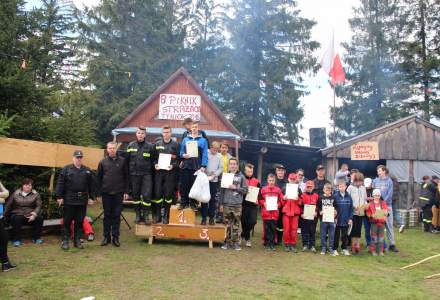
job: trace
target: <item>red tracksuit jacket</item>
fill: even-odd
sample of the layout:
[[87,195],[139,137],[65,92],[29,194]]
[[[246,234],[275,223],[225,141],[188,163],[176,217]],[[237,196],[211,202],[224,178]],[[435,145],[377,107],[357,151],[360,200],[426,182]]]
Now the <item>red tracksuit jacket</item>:
[[301,212],[302,214],[303,210],[304,205],[315,205],[317,210],[317,207],[319,195],[316,193],[311,193],[306,192],[302,193],[300,198],[301,204]]
[[260,190],[262,197],[263,198],[259,200],[259,205],[263,208],[261,209],[262,219],[265,220],[278,220],[279,214],[279,209],[277,210],[271,211],[267,211],[265,205],[266,197],[274,196],[278,197],[278,208],[280,208],[282,203],[283,195],[281,190],[279,187],[275,186],[269,187],[271,186],[265,186]]
[[[367,209],[366,213],[369,218],[370,222],[375,223],[379,226],[381,227],[385,226],[386,220],[387,219],[377,219],[372,217],[373,215],[376,211],[376,209],[374,201],[371,201]],[[381,199],[380,203],[382,211],[383,210],[388,210],[388,207],[385,201]]]

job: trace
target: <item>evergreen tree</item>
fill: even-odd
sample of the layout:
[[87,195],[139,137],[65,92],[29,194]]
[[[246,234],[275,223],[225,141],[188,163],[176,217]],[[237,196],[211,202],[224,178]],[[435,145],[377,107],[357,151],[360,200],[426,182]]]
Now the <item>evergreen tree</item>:
[[291,143],[298,142],[298,131],[297,124],[303,116],[303,110],[300,104],[300,98],[306,94],[303,84],[303,76],[308,72],[316,70],[316,60],[312,55],[313,51],[319,46],[317,42],[311,40],[311,29],[315,23],[310,20],[300,17],[300,13],[296,6],[296,1],[290,1],[237,0],[232,3],[233,16],[226,24],[231,35],[230,42],[232,46],[230,60],[225,67],[225,71],[221,75],[225,83],[225,89],[219,101],[234,124],[247,138],[276,141],[287,140]]
[[440,99],[440,79],[438,75],[440,71],[440,41],[439,20],[440,2],[433,0],[423,0],[413,1],[405,0],[404,5],[405,27],[404,26],[405,39],[402,40],[400,45],[401,65],[403,72],[401,80],[401,86],[406,86],[410,89],[412,97],[405,103],[406,109],[413,111],[423,111],[425,119],[429,120],[432,112],[440,116],[439,112],[435,110],[435,106]]
[[402,74],[399,68],[398,43],[402,40],[403,28],[402,12],[398,0],[362,0],[359,7],[354,9],[354,17],[349,20],[353,35],[351,41],[343,45],[347,51],[343,59],[347,65],[346,74],[347,82],[336,90],[343,99],[342,107],[336,107],[336,125],[339,130],[336,138],[343,139],[368,131],[399,118],[408,113],[399,110],[401,103],[409,97],[408,91],[397,84]]
[[93,116],[97,120],[100,131],[97,136],[102,143],[108,141],[111,130],[128,114],[169,77],[181,64],[186,31],[183,23],[187,12],[190,1],[147,1],[103,0],[99,6],[85,12],[80,23],[85,49],[84,55],[88,57],[86,77],[86,84],[92,87],[97,100]]

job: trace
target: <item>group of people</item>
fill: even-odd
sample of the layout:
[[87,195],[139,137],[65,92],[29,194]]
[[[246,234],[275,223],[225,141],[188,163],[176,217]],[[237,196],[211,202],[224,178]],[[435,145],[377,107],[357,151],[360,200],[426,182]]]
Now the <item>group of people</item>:
[[[274,174],[269,174],[263,186],[254,175],[254,165],[246,164],[241,172],[238,160],[228,153],[228,144],[215,141],[210,143],[204,131],[199,130],[197,122],[185,118],[183,123],[186,129],[179,144],[172,137],[172,128],[163,125],[161,137],[153,143],[147,141],[145,128],[139,127],[136,132],[136,139],[129,143],[125,151],[119,151],[117,142],[109,142],[106,147],[107,156],[99,162],[96,175],[82,163],[83,152],[77,149],[73,154],[73,163],[66,166],[60,171],[56,186],[57,203],[63,207],[63,232],[61,248],[68,251],[72,226],[74,247],[83,249],[81,234],[85,220],[87,205],[101,197],[104,213],[102,247],[111,244],[119,248],[120,222],[124,201],[135,206],[135,223],[169,223],[170,206],[180,198],[179,209],[191,208],[197,211],[199,202],[189,197],[198,170],[208,175],[211,198],[208,203],[201,203],[201,225],[214,225],[217,221],[226,224],[226,238],[222,248],[240,250],[242,243],[251,248],[251,235],[256,224],[259,209],[263,223],[263,244],[269,250],[275,250],[277,245],[283,245],[285,251],[297,252],[298,250],[316,252],[316,230],[319,222],[321,254],[338,255],[339,247],[344,255],[357,254],[361,252],[361,233],[364,226],[366,244],[372,255],[384,255],[385,248],[398,253],[395,243],[393,225],[393,182],[386,167],[382,165],[377,167],[377,179],[365,178],[359,170],[351,169],[344,163],[336,174],[333,184],[326,180],[325,167],[321,165],[316,166],[316,178],[310,181],[305,178],[303,169],[298,169],[286,176],[286,167],[277,164]],[[31,179],[25,179],[18,190],[11,195],[4,208],[2,204],[9,194],[5,187],[0,186],[0,246],[2,269],[6,271],[15,267],[9,260],[7,254],[7,239],[4,228],[5,216],[11,221],[14,247],[20,245],[21,226],[26,223],[33,226],[33,241],[37,244],[42,244],[41,233],[43,223],[41,198],[35,190]],[[424,220],[431,216],[429,231],[435,231],[440,223],[438,203],[434,201],[438,178],[433,177],[431,182],[426,177],[420,199],[428,202],[424,207]],[[233,173],[232,183],[225,187],[220,185],[223,173]],[[251,187],[258,188],[258,196],[254,202],[246,198]],[[302,232],[302,245],[298,245],[298,232]],[[385,229],[388,242],[385,244]],[[403,224],[398,231],[403,232]]]
[[[277,245],[284,245],[284,250],[296,253],[298,247],[305,251],[317,252],[316,247],[316,229],[319,221],[320,227],[321,255],[328,253],[333,256],[337,256],[340,245],[343,255],[350,255],[349,248],[351,244],[351,253],[358,255],[361,251],[361,239],[362,227],[365,227],[365,238],[368,249],[372,255],[384,255],[385,248],[398,253],[394,238],[392,204],[393,183],[385,166],[381,165],[377,167],[377,179],[365,178],[359,170],[348,171],[348,166],[344,165],[336,176],[335,183],[331,183],[325,179],[325,169],[323,165],[318,165],[316,169],[316,178],[312,180],[305,179],[303,170],[299,169],[287,176],[285,166],[278,165],[275,170],[275,174],[268,174],[265,186],[261,188],[257,203],[261,208],[261,215],[263,222],[263,234],[264,246],[269,250],[275,250]],[[234,184],[228,188],[220,188],[220,205],[224,215],[227,228],[227,234],[223,249],[241,249],[241,238],[250,247],[248,224],[255,226],[255,222],[248,222],[248,218],[255,221],[257,212],[256,205],[250,214],[249,211],[250,203],[245,198],[248,186],[260,187],[258,180],[252,176],[253,170],[251,165],[246,165],[244,170],[245,176],[239,173],[237,161],[233,157],[230,161],[228,172],[235,173]],[[298,228],[303,239],[300,247],[297,242]],[[385,228],[387,233],[388,247],[385,242]],[[243,231],[240,237],[240,218]],[[297,189],[293,194],[287,189]],[[404,231],[402,226],[399,230]]]

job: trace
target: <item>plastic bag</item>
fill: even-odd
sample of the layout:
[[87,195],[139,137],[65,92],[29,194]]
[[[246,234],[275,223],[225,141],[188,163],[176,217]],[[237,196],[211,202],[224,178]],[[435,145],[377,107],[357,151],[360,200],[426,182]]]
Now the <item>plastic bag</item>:
[[199,171],[198,171],[194,174],[197,176],[189,194],[189,197],[198,201],[202,203],[207,203],[209,202],[211,197],[210,193],[209,182],[208,176],[203,172]]

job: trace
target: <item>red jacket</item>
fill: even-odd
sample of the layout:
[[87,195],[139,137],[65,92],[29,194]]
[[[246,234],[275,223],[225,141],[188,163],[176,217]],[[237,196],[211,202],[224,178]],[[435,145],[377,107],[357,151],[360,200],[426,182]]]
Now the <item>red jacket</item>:
[[281,189],[279,187],[275,186],[269,187],[271,186],[264,186],[261,190],[262,199],[259,200],[259,205],[263,208],[261,209],[262,219],[265,220],[278,220],[279,214],[279,209],[272,211],[267,211],[265,206],[266,198],[272,196],[276,196],[278,199],[277,203],[279,208],[281,207],[283,196]]
[[[379,226],[384,226],[386,222],[386,218],[382,219],[378,219],[373,217],[373,216],[376,211],[376,209],[374,201],[371,201],[366,211],[366,214],[369,218],[370,222],[376,223]],[[388,212],[388,207],[385,201],[381,199],[380,203],[381,205],[381,209],[383,210],[387,210]]]
[[260,187],[260,185],[258,179],[254,177],[250,177],[250,178],[245,176],[247,181],[248,186],[259,187]]
[[297,216],[301,215],[301,207],[302,203],[301,198],[300,196],[297,200],[292,200],[286,199],[288,200],[283,200],[282,204],[283,206],[282,210],[283,214],[283,215],[290,216]]
[[302,214],[304,205],[314,205],[316,206],[316,210],[317,212],[317,207],[319,196],[317,193],[312,193],[305,192],[300,195],[301,206],[301,212]]

